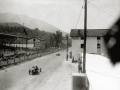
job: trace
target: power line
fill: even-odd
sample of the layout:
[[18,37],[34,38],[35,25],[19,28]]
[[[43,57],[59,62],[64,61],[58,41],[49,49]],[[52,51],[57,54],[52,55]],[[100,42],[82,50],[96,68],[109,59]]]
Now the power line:
[[83,5],[79,15],[75,28],[75,30],[77,26],[80,18],[82,11],[83,7]]
[[114,18],[112,15],[102,9],[89,1],[86,1],[89,3],[102,11],[110,16]]

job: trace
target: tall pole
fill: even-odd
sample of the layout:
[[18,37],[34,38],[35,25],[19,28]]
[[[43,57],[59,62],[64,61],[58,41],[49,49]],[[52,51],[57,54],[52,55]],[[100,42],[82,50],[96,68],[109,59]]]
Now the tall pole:
[[85,16],[84,17],[84,48],[83,61],[83,73],[86,73],[86,38],[87,26],[87,0],[85,0],[85,5],[84,12]]
[[68,34],[67,37],[67,55],[66,59],[68,60]]
[[27,53],[27,33],[26,35],[26,55]]
[[22,52],[23,50],[23,36],[22,38]]

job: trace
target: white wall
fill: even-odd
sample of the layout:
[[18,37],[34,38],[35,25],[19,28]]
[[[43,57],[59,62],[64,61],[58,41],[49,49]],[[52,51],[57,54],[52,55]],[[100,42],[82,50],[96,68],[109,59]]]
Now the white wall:
[[[102,55],[106,57],[108,57],[107,51],[105,45],[103,37],[100,38],[99,42],[100,46],[99,51],[97,47],[98,42],[97,37],[87,37],[86,44],[86,52],[89,53],[93,53]],[[77,37],[72,37],[72,55],[74,58],[74,60],[78,60],[79,58],[79,52],[82,52],[83,54],[83,48],[81,48],[81,44],[85,43],[84,42],[84,40],[81,40],[80,36],[79,38]]]
[[108,57],[107,51],[104,41],[103,36],[101,39],[101,43],[100,41],[101,45],[101,55],[106,56],[104,57]]
[[[79,58],[79,52],[82,52],[83,54],[83,48],[81,48],[81,44],[85,43],[84,42],[84,40],[81,40],[80,36],[79,38],[77,37],[72,37],[72,55],[74,58],[74,60],[78,60]],[[98,40],[97,42],[97,37],[87,37],[86,44],[86,52],[89,53],[96,53],[97,55],[97,44]]]
[[84,41],[79,39],[81,38],[76,37],[72,37],[72,55],[74,58],[74,60],[78,60],[79,56],[79,52],[83,52],[81,50],[81,45],[83,42]]
[[[29,43],[40,42],[40,40],[35,38],[32,38],[33,39],[29,39],[28,42]],[[35,39],[35,42],[34,40]]]
[[97,37],[87,37],[86,44],[86,52],[89,53],[97,53]]
[[[11,45],[17,47],[15,46],[19,47],[22,47],[26,48],[26,44],[13,44]],[[27,44],[27,48],[33,48],[34,44]]]

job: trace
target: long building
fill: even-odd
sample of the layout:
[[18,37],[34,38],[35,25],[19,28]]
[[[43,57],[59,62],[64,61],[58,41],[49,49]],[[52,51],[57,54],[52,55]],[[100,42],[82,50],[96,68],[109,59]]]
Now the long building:
[[[86,53],[97,54],[107,56],[107,52],[104,44],[104,40],[103,38],[105,34],[110,30],[106,29],[88,29],[87,32],[87,36],[86,40],[87,38],[86,45]],[[84,30],[82,29],[71,29],[70,36],[72,39],[72,55],[74,59],[74,60],[78,60],[80,55],[79,52],[83,53],[84,43]]]

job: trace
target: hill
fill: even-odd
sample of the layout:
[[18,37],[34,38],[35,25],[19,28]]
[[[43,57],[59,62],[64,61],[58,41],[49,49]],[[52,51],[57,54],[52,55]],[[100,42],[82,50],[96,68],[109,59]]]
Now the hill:
[[[45,22],[41,20],[34,19],[30,17],[25,15],[21,15],[10,13],[0,13],[0,18],[1,16],[0,21],[0,23],[5,23],[3,24],[8,23],[12,23],[8,25],[13,26],[17,26],[18,25],[18,27],[20,23],[21,25],[19,26],[23,25],[24,22],[24,26],[29,27],[27,28],[33,29],[38,28],[40,30],[53,33],[59,30],[59,29],[52,25],[47,23],[48,22]],[[68,34],[66,32],[62,31],[64,36],[66,34]],[[15,24],[16,22],[17,24]]]

